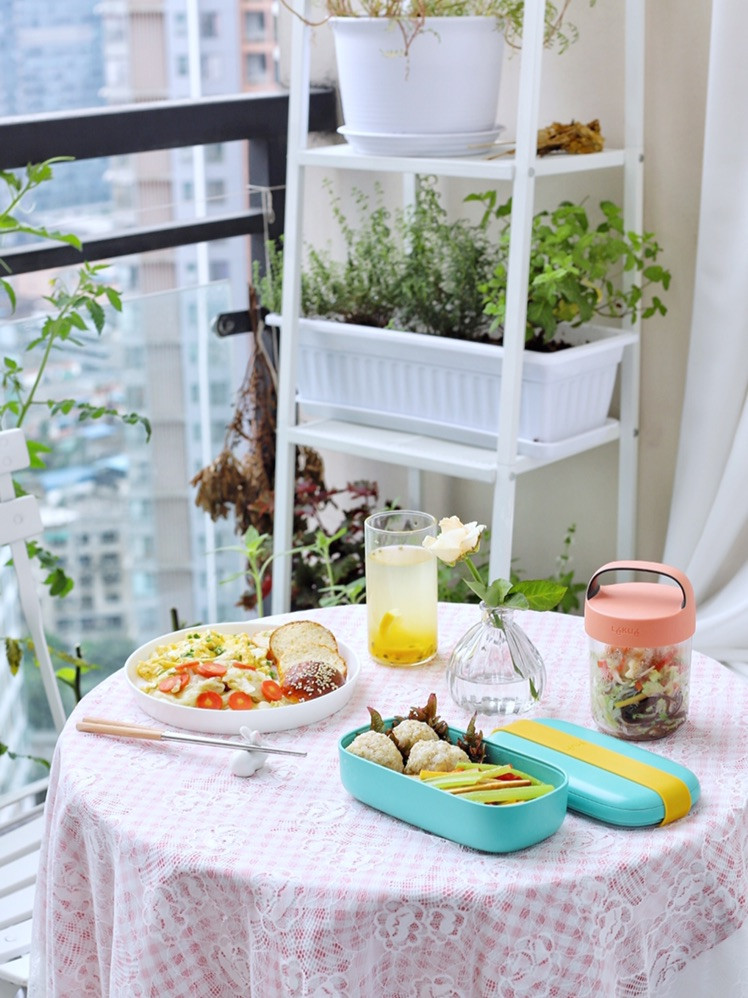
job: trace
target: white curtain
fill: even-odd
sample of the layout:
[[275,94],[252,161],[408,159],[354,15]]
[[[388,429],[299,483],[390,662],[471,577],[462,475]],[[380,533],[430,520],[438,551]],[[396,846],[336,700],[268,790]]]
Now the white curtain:
[[748,61],[745,42],[748,37],[748,3],[744,0],[713,0],[700,217],[690,349],[678,458],[664,561],[682,568],[693,583],[697,602],[697,628],[694,647],[722,661],[748,663]]

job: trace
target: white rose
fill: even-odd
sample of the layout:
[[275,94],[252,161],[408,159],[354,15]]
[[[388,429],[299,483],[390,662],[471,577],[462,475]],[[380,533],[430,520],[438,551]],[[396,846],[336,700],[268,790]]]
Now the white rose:
[[442,561],[449,565],[453,565],[459,560],[477,551],[480,543],[481,532],[485,529],[485,525],[473,521],[464,525],[457,516],[451,516],[439,521],[440,534],[436,538],[428,537],[423,540],[423,546],[431,551]]

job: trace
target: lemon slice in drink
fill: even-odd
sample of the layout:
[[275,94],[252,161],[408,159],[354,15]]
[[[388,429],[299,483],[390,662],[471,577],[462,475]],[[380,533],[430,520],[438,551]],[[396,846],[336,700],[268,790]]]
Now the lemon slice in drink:
[[391,627],[401,616],[400,612],[396,609],[391,611],[387,611],[383,616],[380,622],[379,629],[379,636],[384,638]]

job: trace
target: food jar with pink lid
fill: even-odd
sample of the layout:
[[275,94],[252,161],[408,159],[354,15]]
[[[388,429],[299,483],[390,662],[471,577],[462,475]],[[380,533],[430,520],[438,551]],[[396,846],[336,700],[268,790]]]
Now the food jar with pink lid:
[[[685,574],[671,566],[647,561],[608,562],[595,573],[588,584],[585,603],[585,629],[589,638],[592,716],[597,726],[605,733],[632,741],[657,739],[669,735],[685,722],[688,710],[692,640],[695,629],[695,605],[692,585]],[[657,577],[657,581],[630,581],[601,583],[601,577],[632,572]]]

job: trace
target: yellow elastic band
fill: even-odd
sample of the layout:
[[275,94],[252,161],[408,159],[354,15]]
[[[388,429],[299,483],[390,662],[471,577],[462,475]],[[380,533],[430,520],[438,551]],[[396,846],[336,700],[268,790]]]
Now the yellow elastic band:
[[667,824],[687,814],[691,806],[691,796],[687,784],[674,775],[583,739],[553,727],[529,720],[519,720],[497,730],[511,733],[637,783],[654,791],[661,797],[664,805],[664,818],[660,824]]

